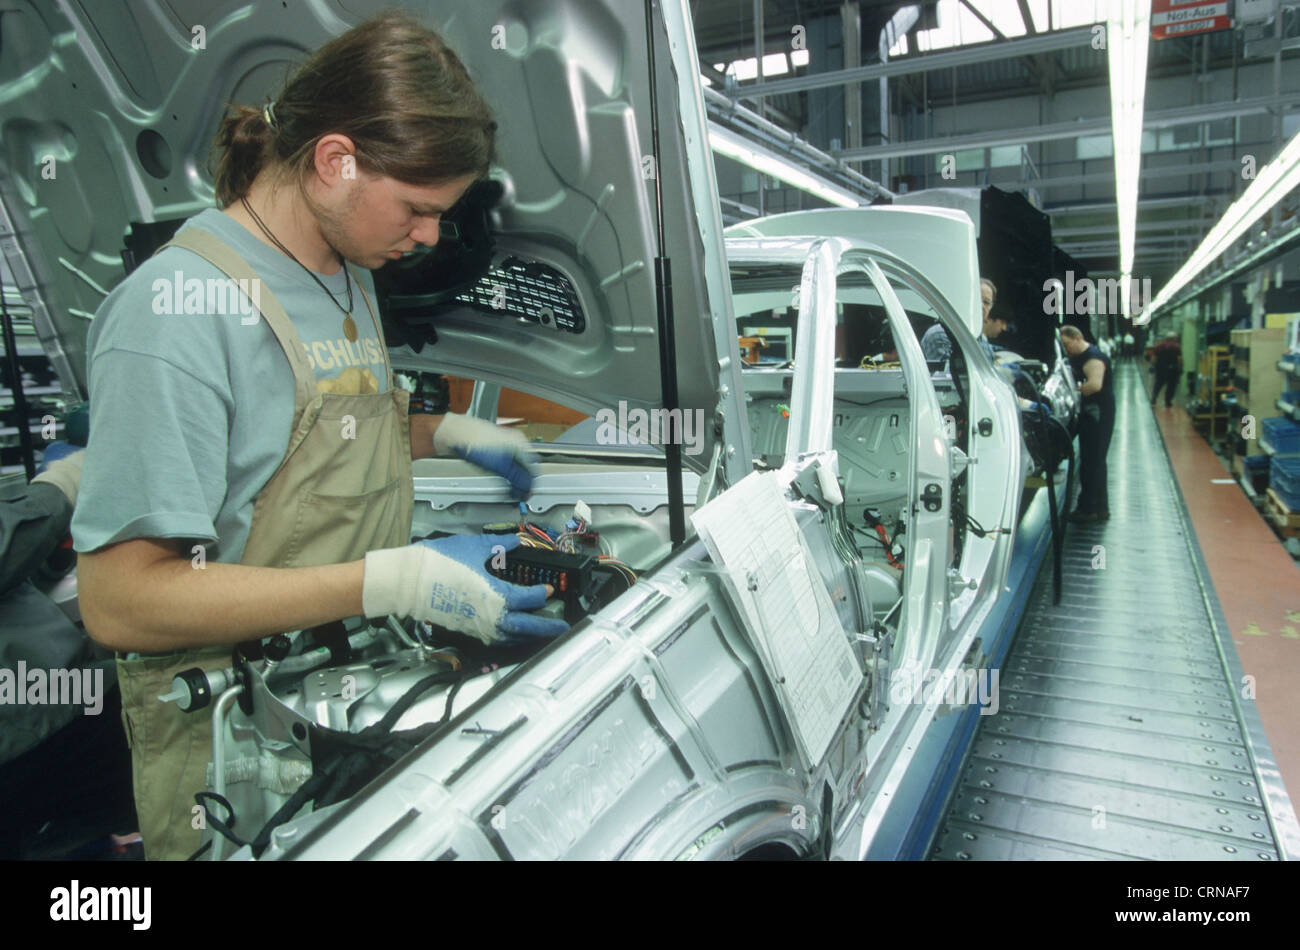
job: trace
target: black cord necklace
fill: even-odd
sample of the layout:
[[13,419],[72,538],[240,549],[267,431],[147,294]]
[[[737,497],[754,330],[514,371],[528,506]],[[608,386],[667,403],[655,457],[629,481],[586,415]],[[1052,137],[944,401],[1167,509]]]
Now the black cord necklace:
[[245,210],[273,245],[297,264],[312,278],[344,315],[343,332],[348,342],[356,342],[358,335],[356,324],[351,314],[354,302],[350,278],[346,261],[341,261],[344,272],[347,295],[347,306],[346,310],[312,270],[308,268],[286,247],[281,243],[247,202],[246,197],[242,197],[240,201]]

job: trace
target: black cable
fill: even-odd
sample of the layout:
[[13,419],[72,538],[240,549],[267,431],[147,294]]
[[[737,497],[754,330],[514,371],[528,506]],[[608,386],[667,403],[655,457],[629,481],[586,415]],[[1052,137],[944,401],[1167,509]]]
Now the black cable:
[[359,738],[365,736],[376,738],[390,732],[395,724],[423,693],[433,686],[453,682],[462,674],[458,671],[444,671],[429,675],[416,682],[385,714],[380,720],[356,734]]
[[904,400],[904,405],[899,407],[901,409],[907,408],[906,403],[906,397],[898,395],[889,395],[865,402],[850,399],[837,395],[833,397],[833,402],[842,403],[859,407],[870,407],[880,403],[900,400]]
[[259,831],[251,843],[251,847],[254,857],[260,857],[269,843],[271,834],[276,827],[288,820],[307,803],[315,798],[324,785],[329,773],[322,772],[313,775],[273,814]]
[[[238,847],[243,847],[249,844],[234,833],[233,828],[236,823],[235,810],[229,801],[223,796],[213,792],[201,791],[194,794],[195,803],[203,810],[207,824],[214,830]],[[207,799],[218,805],[226,811],[226,819],[218,818],[206,803]],[[199,848],[188,860],[195,860],[209,848],[213,842],[209,841]]]
[[454,701],[461,688],[469,678],[469,673],[467,672],[450,689],[445,702],[445,706],[443,715],[438,722],[439,725],[444,725],[450,721]]
[[191,855],[185,860],[189,861],[195,861],[210,849],[212,844],[211,839],[202,845]]
[[853,529],[859,532],[869,539],[879,544],[883,547],[887,547],[884,540],[880,538],[877,534],[862,527],[857,525],[852,525]]
[[[346,792],[348,786],[373,766],[375,757],[387,758],[390,763],[396,759],[385,748],[392,739],[404,737],[418,741],[433,733],[425,726],[394,735],[391,728],[411,706],[430,688],[441,683],[453,682],[456,687],[469,677],[461,671],[444,671],[425,676],[410,687],[380,720],[355,734],[329,730],[341,744],[353,746],[352,752],[339,758],[331,767],[318,771],[285,802],[259,831],[251,843],[254,856],[259,856],[269,844],[272,830],[291,818],[305,805],[314,800],[324,807]],[[440,727],[442,722],[429,725]]]

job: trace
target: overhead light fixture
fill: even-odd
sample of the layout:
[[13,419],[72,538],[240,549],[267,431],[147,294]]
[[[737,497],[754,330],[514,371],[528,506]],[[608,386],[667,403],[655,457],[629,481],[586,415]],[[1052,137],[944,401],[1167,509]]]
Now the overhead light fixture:
[[803,169],[799,168],[786,159],[747,139],[715,123],[709,123],[709,137],[712,150],[756,170],[838,206],[853,208],[861,207],[866,200]]
[[1150,0],[1108,0],[1107,38],[1112,116],[1112,129],[1119,238],[1122,313],[1132,315],[1130,295],[1135,241],[1138,183],[1140,171],[1144,103],[1150,27]]
[[1291,191],[1300,186],[1300,133],[1296,134],[1274,159],[1259,171],[1255,179],[1222,216],[1184,265],[1161,290],[1149,307],[1151,312],[1166,304],[1206,267],[1223,253],[1259,219]]

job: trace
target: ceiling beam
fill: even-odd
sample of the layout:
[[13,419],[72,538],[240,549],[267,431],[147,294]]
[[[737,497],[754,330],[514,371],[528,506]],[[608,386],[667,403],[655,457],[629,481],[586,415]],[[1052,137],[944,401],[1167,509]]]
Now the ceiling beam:
[[[1177,165],[1152,165],[1148,162],[1144,162],[1142,177],[1144,181],[1151,178],[1188,176],[1205,173],[1234,172],[1239,173],[1242,167],[1239,160],[1231,159],[1217,162]],[[1019,179],[1009,180],[1004,184],[1019,186],[1023,184],[1038,189],[1057,187],[1075,187],[1093,184],[1105,184],[1114,182],[1113,171],[1040,179],[1022,183]],[[992,185],[1001,187],[1002,183],[991,181]],[[1163,156],[1177,153],[1156,153]],[[1271,144],[1262,147],[1272,148]],[[1194,200],[1190,197],[1182,200]]]
[[980,11],[973,6],[969,0],[961,0],[961,4],[967,9],[1000,41],[1007,41],[1009,38],[1000,30]]
[[[1158,197],[1140,198],[1138,202],[1139,209],[1150,209],[1168,207],[1187,207],[1189,203],[1215,197],[1234,197],[1228,193],[1223,195],[1174,195]],[[1114,208],[1116,202],[1112,199],[1105,199],[1093,202],[1084,202],[1068,205],[1059,205],[1042,209],[1046,214],[1071,213],[1085,213],[1091,211],[1109,213],[1108,209]]]
[[[1137,229],[1144,232],[1193,231],[1198,232],[1205,231],[1212,222],[1196,220],[1185,220],[1181,221],[1161,221],[1137,222]],[[1114,224],[1107,225],[1086,226],[1067,228],[1053,228],[1052,233],[1053,241],[1060,237],[1078,237],[1114,234],[1117,230]]]
[[1032,55],[1091,44],[1093,36],[1091,28],[1080,28],[1002,41],[964,46],[949,51],[895,58],[887,62],[741,86],[727,91],[732,98],[775,95],[832,87],[933,70],[948,69],[985,62]]
[[1038,35],[1028,4],[1028,0],[1017,0],[1020,13],[1026,29],[1030,36]]
[[[836,154],[841,160],[853,162],[900,158],[986,147],[1071,138],[1110,133],[1112,117],[1108,116],[1011,129],[998,129],[981,132],[846,150]],[[1275,96],[1262,96],[1230,102],[1210,103],[1146,112],[1143,118],[1143,129],[1155,129],[1254,114],[1266,114],[1276,109],[1300,105],[1300,92],[1288,92]]]

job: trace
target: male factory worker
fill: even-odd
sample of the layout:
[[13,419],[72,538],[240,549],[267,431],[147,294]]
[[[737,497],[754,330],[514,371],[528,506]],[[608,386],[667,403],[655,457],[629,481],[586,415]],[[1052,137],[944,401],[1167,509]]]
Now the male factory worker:
[[[439,219],[490,166],[496,125],[460,60],[436,35],[405,16],[388,13],[341,35],[312,55],[266,108],[233,107],[221,123],[214,150],[217,203],[188,221],[176,238],[113,291],[96,314],[88,341],[92,438],[73,524],[83,616],[93,639],[117,651],[124,717],[133,754],[135,795],[147,859],[178,859],[197,850],[201,834],[192,828],[194,793],[203,790],[210,751],[210,716],[159,702],[177,672],[196,665],[212,670],[229,664],[231,645],[358,615],[413,617],[491,641],[562,633],[565,624],[526,613],[544,604],[546,588],[507,585],[487,575],[488,536],[408,545],[413,506],[412,459],[452,452],[506,477],[519,497],[532,487],[523,437],[459,415],[407,417],[407,392],[394,388],[369,270],[438,238]],[[173,283],[194,278],[249,280],[258,315],[172,315]]]
[[1150,404],[1155,407],[1162,388],[1165,390],[1165,408],[1172,408],[1177,386],[1182,374],[1182,355],[1177,333],[1172,331],[1167,333],[1162,341],[1155,346],[1153,354],[1153,367],[1155,375],[1155,382]]
[[1080,464],[1080,489],[1076,510],[1070,517],[1070,521],[1087,523],[1108,520],[1110,516],[1107,487],[1107,455],[1115,421],[1115,405],[1112,366],[1109,358],[1097,347],[1088,343],[1076,326],[1067,325],[1060,327],[1060,335],[1070,361],[1082,398],[1079,422]]
[[[981,279],[980,284],[983,323],[979,342],[981,347],[992,361],[995,352],[989,341],[1000,335],[1008,327],[1005,317],[990,317],[991,311],[996,295],[996,288],[991,280]],[[923,334],[920,343],[926,360],[936,362],[948,360],[951,354],[951,340],[941,323],[936,323]]]

